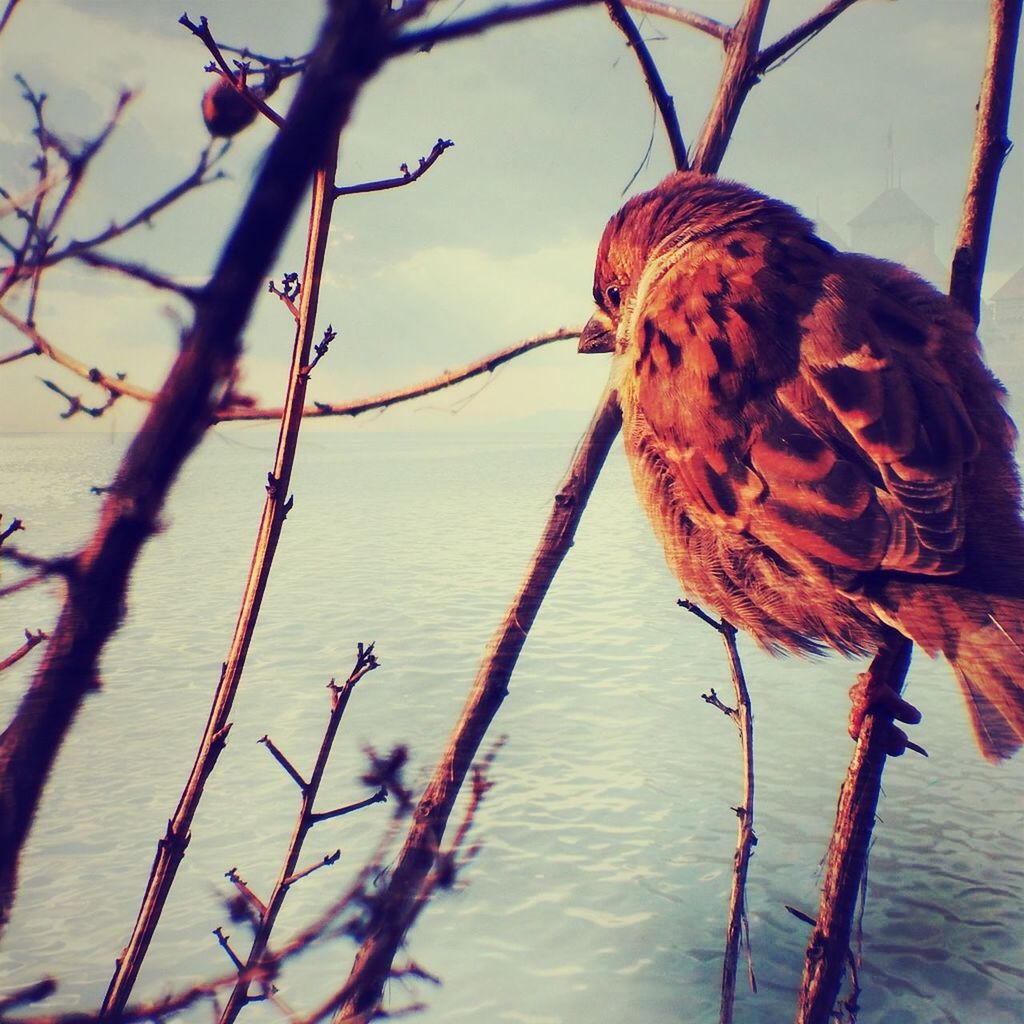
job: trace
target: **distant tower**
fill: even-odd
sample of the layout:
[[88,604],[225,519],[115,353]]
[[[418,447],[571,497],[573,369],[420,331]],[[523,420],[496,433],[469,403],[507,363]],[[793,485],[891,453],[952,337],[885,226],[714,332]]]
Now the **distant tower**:
[[898,262],[908,266],[936,285],[944,289],[948,283],[948,269],[942,265],[935,253],[935,221],[926,213],[898,186],[890,186],[849,223],[852,249]]

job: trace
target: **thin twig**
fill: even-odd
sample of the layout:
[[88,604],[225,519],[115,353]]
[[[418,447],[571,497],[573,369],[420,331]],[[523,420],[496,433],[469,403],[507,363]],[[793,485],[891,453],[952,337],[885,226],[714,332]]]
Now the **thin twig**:
[[[242,976],[234,987],[220,1016],[219,1024],[231,1024],[249,1000],[249,980],[245,973],[255,970],[264,958],[279,914],[291,886],[314,870],[334,863],[340,858],[340,850],[323,858],[312,867],[297,872],[296,867],[306,838],[311,828],[331,815],[316,815],[313,808],[341,721],[356,683],[368,672],[378,667],[379,663],[373,651],[373,644],[366,646],[359,644],[355,664],[345,683],[340,686],[330,683],[331,708],[327,723],[308,783],[300,786],[301,796],[296,822],[277,880],[256,927],[249,953],[239,968]],[[380,793],[361,804],[365,806],[379,801]]]
[[390,46],[390,54],[394,56],[414,52],[427,51],[437,44],[482,33],[496,26],[538,17],[598,2],[598,0],[535,0],[529,3],[499,6],[476,16],[447,22],[421,30],[402,33],[395,37]]
[[643,72],[648,89],[657,106],[668,137],[676,170],[687,170],[689,166],[686,148],[672,96],[667,92],[657,67],[636,25],[630,16],[622,0],[606,0],[606,6],[613,21],[624,34],[635,54]]
[[734,859],[721,987],[720,1024],[729,1024],[733,1021],[738,960],[741,944],[745,944],[747,952],[748,978],[752,991],[757,991],[752,962],[746,906],[746,885],[749,865],[757,839],[754,829],[754,804],[755,782],[753,746],[753,711],[748,688],[738,653],[735,628],[723,620],[719,631],[726,649],[736,701],[736,708],[732,716],[739,733],[741,744],[743,795],[741,806],[734,808],[738,820],[736,850]]
[[731,26],[701,14],[678,8],[660,0],[623,0],[624,6],[640,12],[666,18],[687,25],[722,41],[727,39],[732,30]]
[[2,15],[0,15],[0,32],[2,32],[7,25],[13,13],[19,2],[19,0],[7,0],[7,4]]
[[980,316],[981,288],[1000,172],[1004,161],[1013,145],[1008,137],[1009,117],[1015,58],[1021,24],[1022,0],[992,0],[989,47],[982,84],[969,178],[956,240],[949,289],[950,297],[978,323]]
[[772,70],[786,61],[802,46],[825,28],[832,21],[854,4],[858,0],[833,0],[826,7],[771,45],[766,47],[758,54],[753,66],[754,73],[760,75]]
[[400,168],[401,174],[396,177],[354,185],[337,187],[334,193],[335,197],[348,196],[357,194],[381,191],[405,186],[411,184],[424,175],[446,150],[455,146],[453,141],[439,138],[426,158],[421,156],[417,168],[411,172],[405,163]]
[[[308,378],[303,371],[309,359],[328,238],[340,131],[344,118],[327,121],[328,134],[320,125],[308,125],[309,130],[318,132],[317,140],[309,140],[308,154],[316,159],[311,202],[299,321],[296,326],[286,399],[274,464],[271,472],[240,611],[219,681],[215,687],[208,721],[192,768],[170,822],[167,840],[160,840],[131,938],[116,966],[101,1009],[107,1018],[118,1018],[129,997],[148,949],[184,854],[183,841],[189,831],[209,776],[217,764],[229,723],[228,718],[240,681],[280,538],[291,503],[288,493],[302,419],[301,413]],[[367,43],[363,32],[344,42],[339,38],[342,56],[350,61]],[[291,133],[284,129],[276,135],[272,151]],[[320,72],[329,76],[338,72],[327,64]],[[340,18],[334,26],[340,31],[349,19]],[[358,87],[345,98],[351,105]],[[310,81],[311,68],[301,85]],[[264,265],[259,280],[267,278]]]
[[[472,362],[456,370],[445,372],[437,376],[407,387],[344,403],[315,402],[301,411],[304,417],[357,416],[370,411],[382,409],[441,390],[481,374],[492,372],[499,366],[525,353],[556,341],[578,338],[581,328],[564,328],[528,339]],[[215,412],[216,421],[280,419],[281,408],[230,406]]]
[[193,23],[185,12],[178,20],[181,24],[202,40],[214,58],[217,68],[225,80],[229,82],[244,100],[276,126],[280,128],[284,123],[284,118],[271,108],[262,97],[247,86],[244,80],[244,74],[239,74],[230,68],[210,30],[206,16],[201,16],[199,24]]
[[27,655],[34,647],[48,639],[48,635],[39,629],[34,634],[28,629],[24,630],[25,642],[16,650],[0,661],[0,672],[1,672],[17,662]]

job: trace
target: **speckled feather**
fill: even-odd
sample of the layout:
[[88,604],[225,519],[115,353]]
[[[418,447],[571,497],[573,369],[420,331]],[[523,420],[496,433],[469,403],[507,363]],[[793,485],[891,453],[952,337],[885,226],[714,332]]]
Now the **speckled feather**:
[[682,172],[632,200],[610,220],[598,249],[594,293],[599,309],[584,333],[581,350],[614,349],[626,447],[640,498],[685,590],[771,650],[873,652],[888,624],[952,663],[966,695],[982,752],[992,759],[1008,756],[1024,741],[1024,532],[1020,517],[1020,485],[1012,453],[1017,433],[1003,408],[1004,390],[984,365],[971,322],[942,295],[907,269],[881,260],[834,250],[793,208],[728,181]]

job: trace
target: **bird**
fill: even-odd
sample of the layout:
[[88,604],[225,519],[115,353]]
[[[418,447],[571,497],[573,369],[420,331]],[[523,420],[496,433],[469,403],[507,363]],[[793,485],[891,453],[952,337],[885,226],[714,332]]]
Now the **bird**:
[[[961,687],[979,748],[988,761],[1004,760],[1024,744],[1024,531],[1014,425],[1006,410],[1006,390],[985,365],[973,320],[923,279],[897,263],[833,248],[797,209],[742,184],[685,170],[632,198],[608,221],[597,251],[593,295],[597,308],[580,335],[579,352],[613,352],[612,378],[622,412],[625,447],[637,494],[685,592],[773,653],[875,655],[911,644],[948,660]],[[906,723],[921,715],[882,681],[865,673],[852,691],[851,734],[858,735],[866,713],[881,706]],[[902,753],[906,735],[897,729],[891,753]]]

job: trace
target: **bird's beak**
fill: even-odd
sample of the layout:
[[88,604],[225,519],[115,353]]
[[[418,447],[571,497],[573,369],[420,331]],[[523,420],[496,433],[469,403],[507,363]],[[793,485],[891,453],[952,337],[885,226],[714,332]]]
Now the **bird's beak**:
[[610,352],[614,351],[616,338],[614,325],[603,311],[597,310],[589,320],[579,338],[578,353],[591,353]]

